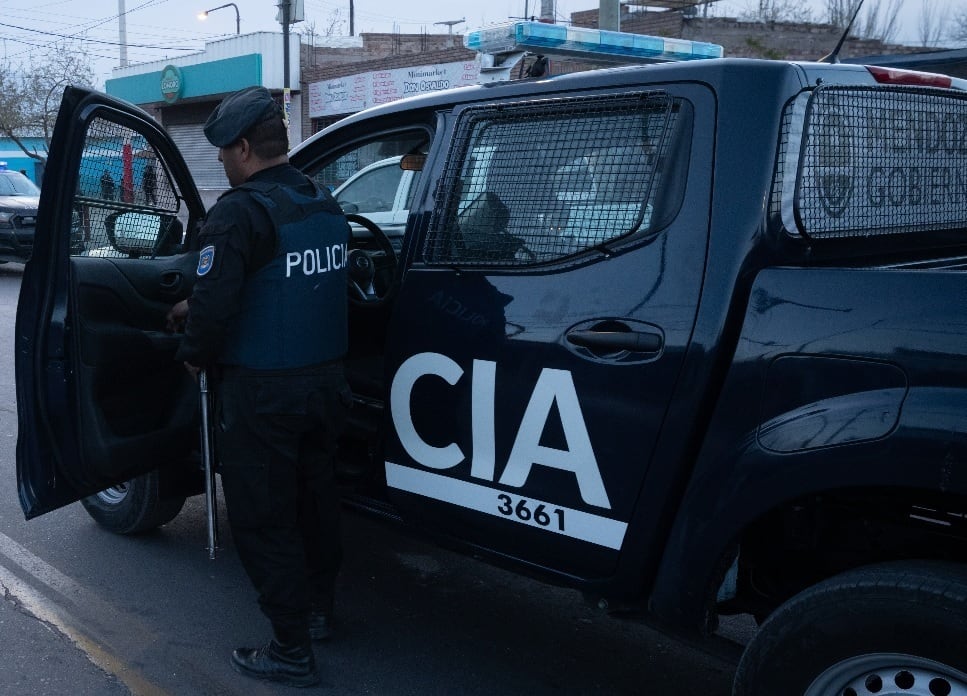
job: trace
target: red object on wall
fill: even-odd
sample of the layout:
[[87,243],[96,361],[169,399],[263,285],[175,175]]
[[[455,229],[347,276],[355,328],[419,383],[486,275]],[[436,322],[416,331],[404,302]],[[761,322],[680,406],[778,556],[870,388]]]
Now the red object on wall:
[[123,201],[129,203],[134,201],[134,186],[133,163],[133,152],[130,142],[125,142],[123,146],[122,155],[122,163],[123,167],[121,196]]

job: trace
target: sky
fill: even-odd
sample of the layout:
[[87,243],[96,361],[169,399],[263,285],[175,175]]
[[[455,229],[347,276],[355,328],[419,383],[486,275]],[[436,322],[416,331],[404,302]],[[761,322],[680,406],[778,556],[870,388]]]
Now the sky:
[[[197,17],[199,12],[224,4],[224,0],[0,0],[0,50],[7,64],[24,65],[55,42],[68,38],[82,40],[95,68],[95,86],[102,88],[113,67],[120,65],[119,14],[124,9],[128,63],[133,64],[169,58],[203,50],[205,42],[236,33],[236,11],[231,5],[214,11],[202,22]],[[355,32],[447,33],[448,27],[437,23],[464,19],[464,23],[454,25],[454,34],[540,12],[540,0],[312,0],[303,0],[306,22],[293,24],[292,31],[305,32],[311,23],[317,34],[324,33],[327,27],[341,20],[337,34],[348,35],[349,3],[354,2]],[[282,31],[276,19],[276,0],[236,0],[241,32]],[[917,18],[925,1],[945,10],[967,8],[967,0],[903,0],[901,38],[915,44]],[[559,21],[568,21],[571,12],[596,8],[599,0],[557,0],[556,13]],[[736,16],[756,0],[723,0],[712,9],[715,16]],[[802,0],[822,11],[824,0]],[[869,3],[887,0],[865,0]]]

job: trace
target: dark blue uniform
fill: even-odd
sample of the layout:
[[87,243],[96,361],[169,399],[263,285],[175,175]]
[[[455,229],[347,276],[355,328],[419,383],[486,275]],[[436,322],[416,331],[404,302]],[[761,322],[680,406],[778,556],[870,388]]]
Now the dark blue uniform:
[[217,440],[222,482],[232,531],[241,561],[258,591],[260,607],[271,621],[277,638],[288,645],[307,641],[310,607],[328,608],[341,555],[338,537],[338,510],[333,477],[333,452],[351,400],[341,363],[347,344],[346,256],[350,232],[346,220],[328,192],[319,189],[295,168],[287,164],[259,171],[245,183],[223,195],[210,212],[200,236],[198,278],[190,303],[189,321],[178,358],[194,365],[216,367]]

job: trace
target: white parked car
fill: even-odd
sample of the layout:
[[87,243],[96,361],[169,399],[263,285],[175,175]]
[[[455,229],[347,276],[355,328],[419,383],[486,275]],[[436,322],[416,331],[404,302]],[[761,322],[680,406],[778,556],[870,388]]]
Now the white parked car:
[[395,156],[374,162],[358,171],[332,192],[344,212],[363,215],[381,228],[391,239],[402,237],[420,172],[401,169],[402,156]]

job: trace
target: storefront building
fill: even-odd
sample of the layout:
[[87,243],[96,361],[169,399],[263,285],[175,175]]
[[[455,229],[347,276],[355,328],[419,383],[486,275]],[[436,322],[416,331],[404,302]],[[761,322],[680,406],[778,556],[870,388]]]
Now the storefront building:
[[105,92],[138,105],[154,116],[168,132],[192,169],[200,190],[224,190],[229,186],[216,150],[204,137],[203,126],[209,115],[227,94],[249,86],[265,86],[290,113],[290,139],[294,145],[302,139],[299,36],[290,34],[289,99],[285,94],[282,33],[258,32],[207,43],[204,52],[166,60],[115,69],[112,78],[106,81]]

